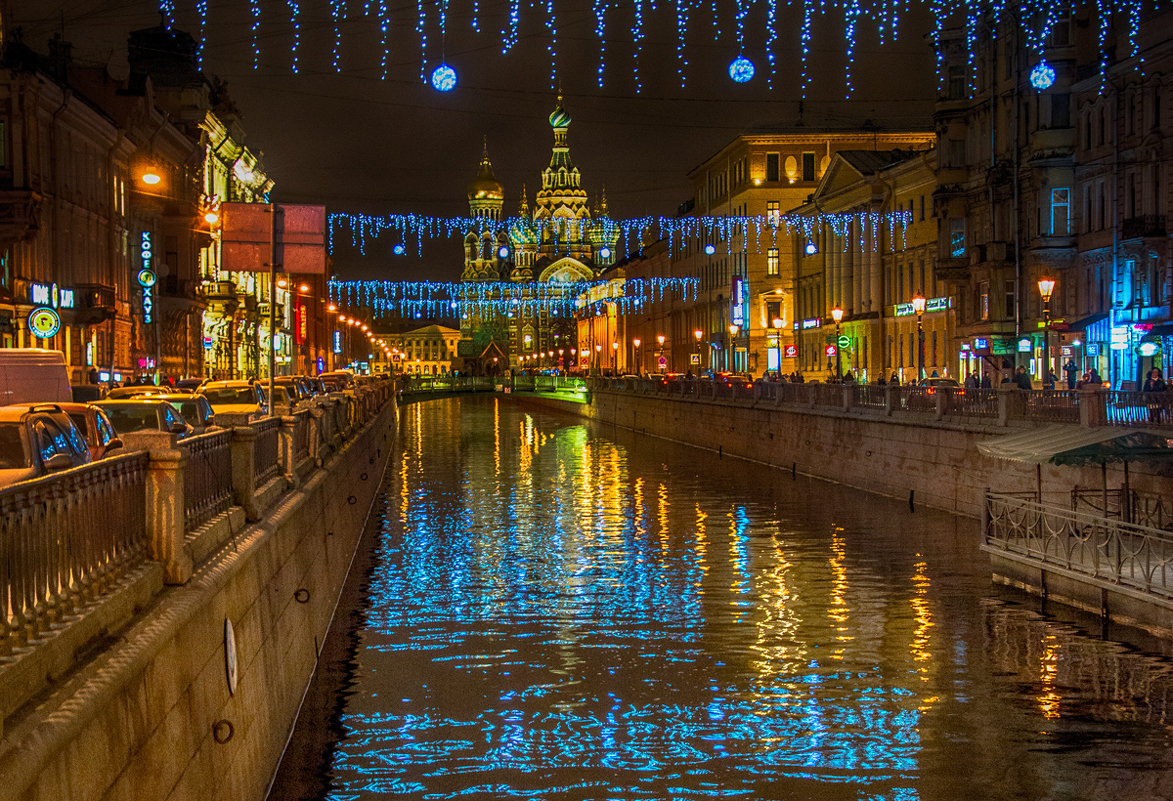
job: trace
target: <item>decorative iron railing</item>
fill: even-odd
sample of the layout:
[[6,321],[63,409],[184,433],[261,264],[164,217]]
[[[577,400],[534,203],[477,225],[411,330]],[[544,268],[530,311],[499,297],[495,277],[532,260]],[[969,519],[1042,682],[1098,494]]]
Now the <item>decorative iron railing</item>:
[[280,419],[275,417],[268,417],[252,424],[256,434],[254,450],[254,473],[257,486],[260,486],[278,474],[280,468],[279,453],[279,435]]
[[196,529],[232,505],[231,430],[222,430],[184,439],[179,442],[179,447],[187,453],[187,461],[184,474],[185,526],[187,530]]
[[1173,598],[1173,532],[1166,531],[1040,503],[1011,495],[986,493],[982,549],[1010,554],[1039,566],[1057,568],[1107,584],[1117,585],[1164,598]]

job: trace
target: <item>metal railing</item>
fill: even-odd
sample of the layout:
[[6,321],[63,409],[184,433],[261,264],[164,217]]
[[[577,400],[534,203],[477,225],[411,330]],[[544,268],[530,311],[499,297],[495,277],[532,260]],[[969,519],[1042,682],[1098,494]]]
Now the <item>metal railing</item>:
[[1023,415],[1025,419],[1050,422],[1065,422],[1076,423],[1080,422],[1079,399],[1079,392],[1074,390],[1033,390],[1024,393],[1025,400]]
[[1107,584],[1122,586],[1163,598],[1173,598],[1173,532],[1166,531],[1040,503],[1012,495],[986,492],[983,522],[983,550],[1010,554],[1041,567],[1053,567]]
[[148,546],[145,518],[149,455],[144,452],[136,452],[0,489],[0,651],[6,654],[36,638],[48,628],[104,592],[140,562]]
[[1119,426],[1173,428],[1173,392],[1150,392],[1105,390],[1105,414],[1109,424]]
[[190,531],[202,525],[232,505],[231,430],[223,430],[188,438],[180,441],[177,446],[188,454],[184,475],[185,529]]

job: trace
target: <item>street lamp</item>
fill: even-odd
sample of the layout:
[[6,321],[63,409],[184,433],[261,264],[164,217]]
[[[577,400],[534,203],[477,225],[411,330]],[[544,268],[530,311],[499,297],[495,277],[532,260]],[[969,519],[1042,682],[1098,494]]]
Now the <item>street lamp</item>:
[[600,367],[602,346],[601,343],[596,343],[595,348],[596,353],[595,362],[595,367],[594,371],[596,375],[602,372]]
[[926,300],[919,292],[911,300],[912,305],[917,317],[918,351],[918,381],[924,378],[925,374],[925,366],[924,343],[925,339],[923,325],[923,316],[926,306]]
[[1051,365],[1051,360],[1049,348],[1049,333],[1051,309],[1050,302],[1056,281],[1045,277],[1038,280],[1038,286],[1043,303],[1044,327],[1044,368],[1043,381],[1045,386],[1050,385]]
[[617,341],[612,341],[612,358],[611,363],[613,372],[618,372],[617,353],[619,344]]
[[635,371],[637,375],[642,373],[639,355],[639,348],[641,344],[641,338],[633,338],[633,360],[635,364]]
[[776,372],[781,375],[781,361],[782,355],[780,331],[784,320],[780,317],[775,317],[771,320],[775,333]]
[[831,314],[835,324],[835,344],[836,366],[836,380],[842,380],[841,359],[841,349],[839,343],[840,325],[844,312],[841,308],[836,307],[831,310]]
[[664,334],[657,335],[658,346],[657,362],[658,360],[658,367],[661,373],[666,372],[666,361],[664,364],[660,364],[660,360],[663,359],[664,346],[666,339]]
[[701,365],[700,356],[700,346],[703,335],[703,330],[697,329],[693,331],[696,342],[696,349],[698,372],[699,374]]
[[736,371],[736,338],[740,328],[736,323],[729,325],[730,338],[729,345],[729,350],[727,358],[727,364],[730,372]]

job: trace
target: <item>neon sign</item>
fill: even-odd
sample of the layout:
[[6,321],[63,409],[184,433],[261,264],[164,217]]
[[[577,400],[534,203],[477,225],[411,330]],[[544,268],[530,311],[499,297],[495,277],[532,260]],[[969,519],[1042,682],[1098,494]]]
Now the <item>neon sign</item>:
[[145,324],[151,324],[154,320],[153,314],[154,304],[154,288],[157,281],[156,275],[153,269],[153,258],[151,234],[149,231],[143,231],[141,237],[141,246],[140,251],[142,262],[142,267],[138,273],[137,280],[142,290],[142,300],[143,320]]

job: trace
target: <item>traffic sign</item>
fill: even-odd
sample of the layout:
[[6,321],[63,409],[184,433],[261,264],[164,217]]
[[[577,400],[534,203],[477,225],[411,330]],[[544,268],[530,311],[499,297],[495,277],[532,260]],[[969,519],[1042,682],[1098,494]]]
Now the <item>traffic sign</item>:
[[662,368],[666,367],[667,363],[666,357],[660,356],[657,361],[658,366]]
[[839,335],[837,342],[839,348],[844,349],[848,349],[851,345],[851,340],[849,336],[845,335]]
[[700,365],[700,355],[695,353],[690,355],[690,363],[693,365]]
[[835,356],[837,352],[837,347],[833,344],[829,344],[825,346],[825,355],[829,356]]

